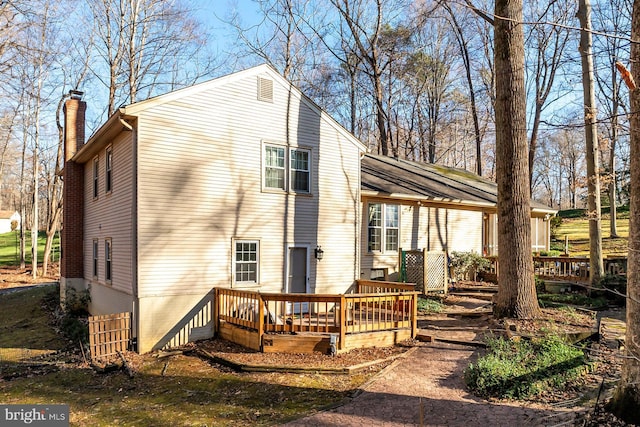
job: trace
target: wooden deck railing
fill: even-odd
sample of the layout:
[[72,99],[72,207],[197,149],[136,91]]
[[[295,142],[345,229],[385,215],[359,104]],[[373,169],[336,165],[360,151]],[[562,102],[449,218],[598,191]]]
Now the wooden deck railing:
[[[551,280],[557,280],[581,283],[585,283],[589,282],[589,269],[590,261],[588,257],[577,257],[561,256],[557,257],[545,256],[533,256],[534,274],[542,279]],[[626,257],[622,256],[613,256],[604,258],[605,274],[622,275],[626,274]],[[487,257],[490,262],[490,267],[486,276],[497,279],[499,272],[499,266],[497,256]]]
[[[265,293],[218,288],[215,289],[215,315],[216,330],[219,330],[221,321],[261,333],[286,333],[301,332],[334,333],[340,336],[340,343],[345,343],[345,334],[351,334],[399,329],[411,329],[411,337],[415,337],[417,330],[417,298],[420,293],[413,291],[413,285],[399,284],[391,282],[364,281],[355,286],[356,294],[301,294]],[[364,293],[361,291],[371,291],[375,288],[375,292]]]
[[416,287],[415,284],[394,282],[370,280],[358,280],[356,284],[355,291],[354,293],[381,293],[404,292],[414,292]]

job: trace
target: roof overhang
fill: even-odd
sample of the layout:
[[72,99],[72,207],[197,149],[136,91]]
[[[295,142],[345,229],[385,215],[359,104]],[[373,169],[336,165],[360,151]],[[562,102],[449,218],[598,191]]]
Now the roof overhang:
[[414,203],[420,203],[438,206],[448,206],[455,207],[459,209],[465,208],[468,210],[474,210],[491,211],[496,209],[495,203],[458,200],[455,199],[427,197],[415,195],[388,193],[366,190],[362,190],[361,195],[362,197],[401,201],[406,201]]
[[[366,198],[386,200],[403,201],[414,203],[419,203],[436,207],[452,207],[452,208],[486,212],[493,213],[497,212],[497,204],[489,202],[470,201],[442,198],[432,198],[421,196],[404,194],[386,193],[368,190],[362,190],[361,193],[362,198]],[[531,208],[531,214],[542,217],[547,215],[554,216],[557,214],[557,210],[550,208],[546,208],[537,206]]]
[[120,108],[93,134],[77,153],[71,159],[77,163],[85,163],[95,156],[95,154],[110,143],[116,137],[121,133],[129,130],[120,120],[131,120],[136,118],[126,114],[126,110],[124,108]]

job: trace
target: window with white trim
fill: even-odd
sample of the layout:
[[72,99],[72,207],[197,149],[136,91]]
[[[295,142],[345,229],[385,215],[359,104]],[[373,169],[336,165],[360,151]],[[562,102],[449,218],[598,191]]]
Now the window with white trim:
[[296,192],[310,193],[310,154],[309,150],[299,149],[290,149],[290,167],[291,189]]
[[105,282],[112,282],[112,243],[111,239],[106,239],[105,242]]
[[285,147],[265,145],[265,187],[267,188],[280,189],[285,190]]
[[368,251],[371,252],[397,251],[399,246],[399,205],[395,205],[378,203],[371,203],[368,207]]
[[98,259],[99,253],[99,248],[98,239],[94,239],[93,242],[93,257],[92,274],[94,278],[98,278],[98,267],[99,257]]
[[105,192],[108,193],[112,191],[112,148],[108,147],[106,150],[105,173]]
[[235,240],[234,245],[234,282],[238,284],[257,284],[259,277],[259,241],[255,240]]
[[99,186],[99,158],[95,157],[93,161],[93,168],[92,172],[93,176],[93,197],[94,199],[98,198]]
[[300,148],[288,148],[280,145],[264,144],[264,189],[275,189],[300,193],[311,193],[311,150]]

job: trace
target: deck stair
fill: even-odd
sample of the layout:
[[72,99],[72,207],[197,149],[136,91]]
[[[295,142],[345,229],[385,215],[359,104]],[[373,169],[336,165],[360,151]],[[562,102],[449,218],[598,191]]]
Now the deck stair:
[[607,317],[601,317],[599,324],[599,328],[600,342],[613,349],[623,348],[624,346],[626,330],[626,325],[625,321]]
[[449,294],[458,296],[462,297],[466,297],[478,299],[486,301],[492,301],[495,294],[497,293],[498,289],[497,285],[469,285],[462,283],[460,284],[456,284],[449,292]]

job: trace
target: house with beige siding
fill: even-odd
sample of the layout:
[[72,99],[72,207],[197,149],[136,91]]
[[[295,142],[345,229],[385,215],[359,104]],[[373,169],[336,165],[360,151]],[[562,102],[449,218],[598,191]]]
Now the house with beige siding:
[[[496,253],[496,184],[460,170],[366,154],[366,147],[272,68],[263,65],[120,108],[85,142],[85,105],[81,93],[72,92],[65,105],[65,131],[64,200],[61,267],[61,298],[69,287],[89,292],[91,315],[132,312],[132,333],[139,353],[213,336],[213,288],[227,288],[265,292],[343,294],[359,279],[378,278],[382,270],[392,280],[398,277],[398,249],[424,249],[430,251],[474,251],[491,255]],[[547,248],[549,237],[548,217],[555,212],[537,204],[532,210],[536,248]]]
[[[144,352],[213,336],[212,290],[216,287],[274,292],[343,293],[360,277],[360,159],[366,147],[268,65],[263,65],[120,108],[84,143],[84,113],[86,106],[79,93],[73,93],[65,107],[65,200],[61,273],[61,293],[67,286],[90,291],[90,312],[95,315],[131,311],[137,351]],[[324,259],[315,259],[319,249]]]
[[[468,171],[439,165],[420,163],[366,153],[361,162],[362,225],[361,272],[363,279],[386,277],[391,280],[397,280],[399,271],[399,250],[443,251],[449,254],[455,251],[467,252],[471,251],[488,256],[497,255],[497,184]],[[558,212],[534,201],[531,209],[532,251],[550,250],[550,217]]]

